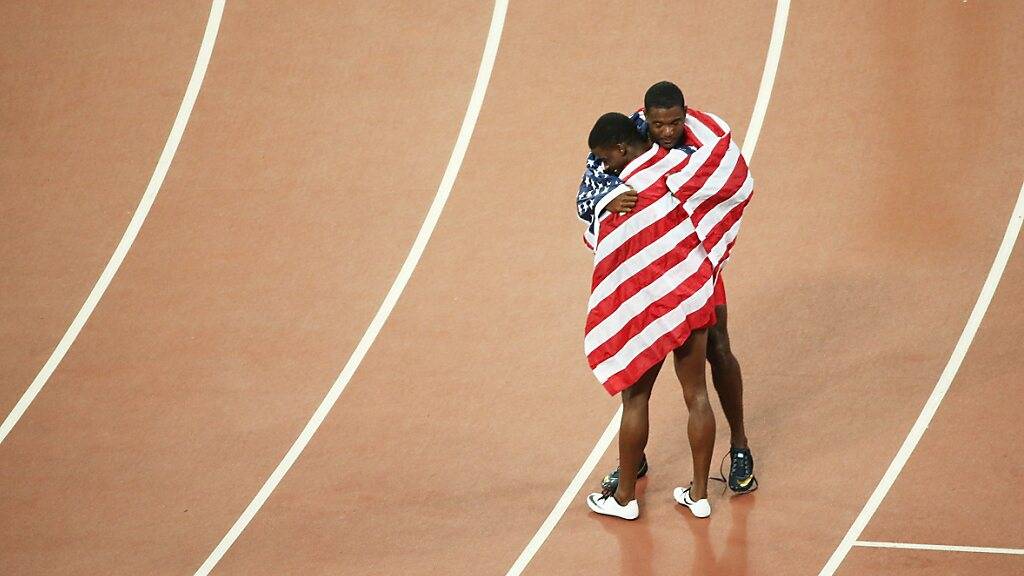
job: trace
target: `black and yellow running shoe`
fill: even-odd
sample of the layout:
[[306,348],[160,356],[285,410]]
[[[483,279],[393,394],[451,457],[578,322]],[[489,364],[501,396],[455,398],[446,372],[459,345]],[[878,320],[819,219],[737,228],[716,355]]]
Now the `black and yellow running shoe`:
[[[619,478],[619,469],[618,467],[604,477],[601,484],[602,490],[607,494],[613,494],[617,489]],[[643,455],[637,474],[638,479],[643,477],[648,473],[649,467],[646,459],[646,455]]]
[[757,489],[757,481],[754,475],[754,462],[749,448],[731,448],[730,453],[730,471],[728,479],[728,486],[733,492],[743,494]]

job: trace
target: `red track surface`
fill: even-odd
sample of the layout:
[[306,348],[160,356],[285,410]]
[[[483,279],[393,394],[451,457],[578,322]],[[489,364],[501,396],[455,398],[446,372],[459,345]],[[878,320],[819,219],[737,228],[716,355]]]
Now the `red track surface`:
[[[493,7],[485,2],[260,4],[229,0],[205,83],[159,198],[118,275],[58,369],[0,448],[0,571],[4,574],[191,574],[201,565],[286,452],[346,362],[402,264],[446,167],[476,75]],[[667,370],[652,405],[651,477],[642,484],[641,519],[631,524],[593,516],[578,497],[528,567],[528,574],[816,574],[837,546],[902,443],[950,356],[998,248],[1023,177],[1024,9],[1019,3],[941,2],[794,4],[776,82],[752,167],[758,186],[729,270],[730,328],[746,381],[747,428],[758,464],[759,492],[738,498],[712,493],[713,519],[698,522],[672,503],[671,488],[690,479],[682,397]],[[692,104],[726,118],[742,141],[760,82],[775,6],[768,2],[662,3],[610,13],[593,3],[512,1],[483,110],[446,209],[411,281],[354,378],[302,456],[216,569],[216,574],[504,574],[540,526],[617,407],[588,372],[581,344],[590,263],[572,207],[589,127],[600,113],[634,108],[648,84],[666,78],[680,83]],[[0,109],[0,408],[5,416],[43,365],[109,258],[153,169],[193,65],[210,4],[195,1],[144,9],[109,2],[95,9],[4,5],[0,41],[4,100]],[[1020,549],[1024,433],[1017,414],[1024,400],[1024,254],[1018,245],[966,360],[931,426],[860,539]],[[1024,556],[854,547],[837,574],[1024,574]],[[614,449],[604,456],[586,487],[616,463]],[[727,449],[726,424],[719,414],[719,454]]]

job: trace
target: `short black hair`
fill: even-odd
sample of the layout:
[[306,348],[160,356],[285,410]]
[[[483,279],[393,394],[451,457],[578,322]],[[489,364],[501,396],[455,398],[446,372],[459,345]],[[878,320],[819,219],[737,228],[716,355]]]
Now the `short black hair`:
[[588,137],[589,148],[593,150],[598,147],[630,143],[642,143],[643,139],[633,121],[623,114],[616,112],[610,112],[601,116],[594,125]]
[[662,81],[654,84],[645,92],[644,103],[645,109],[657,108],[664,109],[675,107],[685,107],[685,102],[683,94],[680,88],[672,82],[666,81]]

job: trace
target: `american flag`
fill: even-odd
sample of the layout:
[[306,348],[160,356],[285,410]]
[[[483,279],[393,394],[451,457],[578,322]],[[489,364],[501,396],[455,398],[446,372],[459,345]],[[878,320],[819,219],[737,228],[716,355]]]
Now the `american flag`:
[[[604,162],[591,153],[588,157],[576,199],[578,217],[587,227],[584,237],[585,244],[592,249],[596,240],[595,234],[597,220],[593,217],[609,202],[629,187],[619,187],[622,183],[618,175],[607,171]],[[688,125],[685,130],[685,135],[675,147],[689,154],[694,152],[699,142]],[[631,118],[639,133],[646,137],[648,133],[648,124],[646,120],[645,112],[642,108],[632,114]]]
[[[715,323],[715,314],[711,298],[720,271],[729,256],[740,227],[741,217],[753,191],[753,180],[727,125],[719,117],[690,109],[686,118],[687,138],[693,140],[698,148],[691,154],[682,149],[664,150],[656,144],[622,170],[620,187],[604,196],[594,209],[594,216],[584,240],[595,249],[593,280],[586,325],[585,352],[596,377],[612,395],[633,385],[644,372],[686,341],[692,331]],[[630,187],[640,192],[636,208],[622,216],[602,210],[618,194]]]

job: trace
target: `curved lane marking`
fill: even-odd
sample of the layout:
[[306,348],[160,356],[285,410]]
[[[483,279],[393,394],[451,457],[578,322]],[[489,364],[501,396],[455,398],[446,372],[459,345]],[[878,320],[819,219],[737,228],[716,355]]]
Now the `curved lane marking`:
[[141,200],[118,245],[77,315],[36,377],[0,426],[0,443],[2,443],[47,382],[73,344],[109,286],[135,240],[157,196],[175,155],[201,87],[214,47],[226,0],[213,0],[204,35],[193,71],[180,107],[157,164]]
[[898,477],[929,425],[955,377],[985,315],[1000,281],[1024,221],[1024,184],[1022,184],[1015,206],[1011,214],[1004,236],[971,314],[944,370],[914,425],[883,476],[842,540],[820,572],[818,576],[829,576],[833,575],[858,539]]
[[287,473],[308,444],[350,381],[387,320],[406,286],[434,230],[452,189],[469,145],[484,99],[497,53],[507,11],[508,0],[496,0],[478,74],[459,134],[436,195],[406,259],[377,312],[343,369],[319,406],[284,457],[234,524],[196,572],[196,576],[207,576],[241,534]]
[[[577,495],[618,432],[623,410],[620,406],[591,452],[544,522],[508,571],[505,576],[519,576],[524,570],[546,540]],[[761,82],[746,135],[741,150],[748,163],[751,161],[761,129],[770,99],[782,50],[789,11],[789,0],[778,0],[776,8],[772,32]]]

